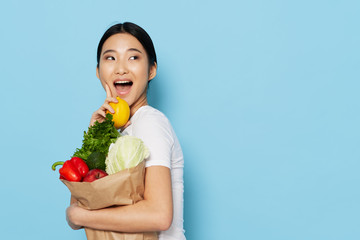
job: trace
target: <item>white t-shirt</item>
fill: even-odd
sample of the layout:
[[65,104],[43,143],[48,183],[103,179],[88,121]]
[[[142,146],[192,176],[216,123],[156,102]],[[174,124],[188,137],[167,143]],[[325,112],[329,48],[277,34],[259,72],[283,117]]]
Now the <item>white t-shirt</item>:
[[121,133],[124,135],[128,135],[137,137],[141,139],[150,151],[150,156],[146,161],[146,167],[155,166],[164,166],[170,168],[172,184],[173,204],[173,221],[171,227],[166,231],[161,232],[159,235],[159,240],[185,240],[183,225],[183,193],[184,189],[183,178],[183,173],[184,161],[181,147],[174,131],[167,117],[160,111],[150,106],[146,105],[139,108],[134,115],[130,118],[131,124]]

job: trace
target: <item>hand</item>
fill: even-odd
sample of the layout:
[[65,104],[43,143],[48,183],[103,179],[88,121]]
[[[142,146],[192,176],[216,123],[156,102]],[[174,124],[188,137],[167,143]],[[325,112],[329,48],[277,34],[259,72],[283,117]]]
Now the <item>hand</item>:
[[73,230],[77,230],[83,228],[82,226],[77,225],[74,223],[75,219],[75,218],[79,212],[79,211],[83,210],[85,210],[78,206],[78,202],[76,201],[69,206],[66,211],[66,219],[68,223],[68,224]]
[[111,91],[108,85],[106,83],[105,87],[106,95],[107,96],[104,103],[98,110],[93,113],[90,122],[90,126],[94,125],[95,121],[102,122],[106,119],[106,111],[108,111],[112,113],[114,113],[114,109],[109,105],[110,102],[117,103],[118,101],[116,98],[112,97]]

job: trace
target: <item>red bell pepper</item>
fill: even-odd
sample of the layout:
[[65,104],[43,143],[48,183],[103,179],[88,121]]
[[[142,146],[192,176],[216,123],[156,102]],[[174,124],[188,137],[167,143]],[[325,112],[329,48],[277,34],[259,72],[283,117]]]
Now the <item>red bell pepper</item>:
[[76,167],[82,178],[86,176],[89,171],[89,169],[86,163],[85,162],[85,161],[78,157],[72,157],[70,160],[74,165]]
[[60,175],[60,179],[64,178],[66,180],[71,181],[80,182],[87,173],[88,173],[89,169],[87,165],[82,159],[77,157],[74,157],[64,162],[58,161],[60,162],[55,162],[52,166],[52,168],[55,172],[56,166],[60,165],[64,165],[59,170]]

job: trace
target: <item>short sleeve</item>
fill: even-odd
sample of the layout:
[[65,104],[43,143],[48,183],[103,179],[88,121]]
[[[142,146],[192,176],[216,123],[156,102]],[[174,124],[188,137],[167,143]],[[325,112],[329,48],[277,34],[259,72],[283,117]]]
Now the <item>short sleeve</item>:
[[172,151],[174,144],[174,138],[171,130],[171,126],[167,118],[161,113],[156,111],[149,114],[142,114],[138,116],[132,127],[132,135],[137,137],[141,139],[149,150],[150,152],[150,157],[146,161],[146,167],[153,166],[163,166],[171,168],[171,157]]

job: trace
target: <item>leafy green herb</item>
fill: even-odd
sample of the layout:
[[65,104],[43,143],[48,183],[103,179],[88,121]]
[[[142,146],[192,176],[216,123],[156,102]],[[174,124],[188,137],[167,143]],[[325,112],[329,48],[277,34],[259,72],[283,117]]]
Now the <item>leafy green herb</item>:
[[86,161],[90,154],[94,152],[98,152],[102,153],[107,156],[110,144],[115,142],[120,135],[114,126],[114,122],[112,120],[112,115],[108,113],[106,116],[106,120],[100,123],[97,120],[93,126],[89,127],[88,132],[84,131],[83,143],[81,149],[77,148],[73,156],[75,157],[79,157]]

